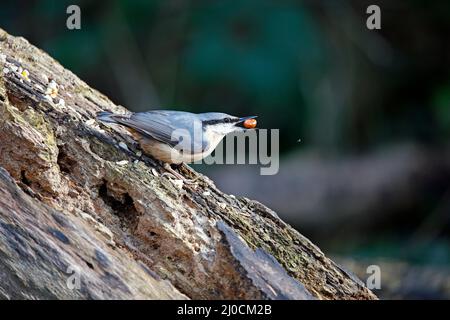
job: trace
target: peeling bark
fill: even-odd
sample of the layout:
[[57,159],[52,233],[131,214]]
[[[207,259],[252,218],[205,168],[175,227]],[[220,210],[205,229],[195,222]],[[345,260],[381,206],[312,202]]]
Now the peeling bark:
[[[180,185],[160,175],[164,171],[159,162],[140,154],[138,147],[124,129],[106,127],[93,120],[97,111],[126,112],[125,108],[115,105],[106,97],[90,87],[42,51],[29,44],[25,39],[11,36],[0,29],[0,167],[0,207],[0,298],[155,298],[184,299],[377,299],[360,281],[325,256],[316,246],[283,221],[270,209],[255,201],[224,194],[206,177],[185,166],[180,169],[187,178],[197,178],[197,186]],[[67,289],[67,268],[72,265],[78,267],[83,280],[80,290]]]

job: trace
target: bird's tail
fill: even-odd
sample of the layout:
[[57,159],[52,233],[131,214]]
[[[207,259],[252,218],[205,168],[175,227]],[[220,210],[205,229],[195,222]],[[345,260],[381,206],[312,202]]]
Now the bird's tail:
[[117,121],[112,117],[114,114],[110,112],[98,112],[96,115],[97,120],[107,123],[117,123]]

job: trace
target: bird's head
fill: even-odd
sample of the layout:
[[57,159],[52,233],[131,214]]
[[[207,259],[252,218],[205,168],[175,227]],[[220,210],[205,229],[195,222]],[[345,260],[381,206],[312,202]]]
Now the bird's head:
[[244,131],[248,129],[254,129],[256,126],[256,116],[238,117],[222,113],[210,112],[212,113],[205,113],[199,114],[199,118],[201,119],[202,123],[205,128],[205,130],[209,130],[217,134],[225,136],[229,133],[240,131]]

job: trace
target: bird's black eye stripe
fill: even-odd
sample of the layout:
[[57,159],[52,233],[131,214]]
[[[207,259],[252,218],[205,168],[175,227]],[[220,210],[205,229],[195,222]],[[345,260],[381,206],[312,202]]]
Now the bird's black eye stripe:
[[212,125],[220,123],[220,121],[216,120],[206,120],[208,121],[203,121],[203,124],[206,125]]
[[206,125],[212,125],[220,123],[224,123],[238,122],[239,120],[239,118],[234,119],[230,118],[223,118],[225,119],[217,120],[211,120],[203,121],[203,124]]

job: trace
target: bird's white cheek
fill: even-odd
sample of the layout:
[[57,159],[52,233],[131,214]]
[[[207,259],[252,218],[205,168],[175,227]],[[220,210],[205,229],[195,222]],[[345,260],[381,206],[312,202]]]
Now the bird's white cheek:
[[214,128],[214,132],[219,135],[225,135],[231,132],[235,131],[233,125],[223,124],[225,125],[218,126]]
[[233,124],[230,124],[227,128],[227,130],[226,134],[231,133],[236,131],[240,131],[236,129],[240,129]]
[[233,129],[234,132],[244,132],[248,129],[242,128],[244,127],[239,127],[235,126]]

